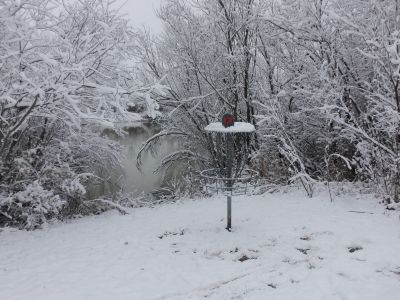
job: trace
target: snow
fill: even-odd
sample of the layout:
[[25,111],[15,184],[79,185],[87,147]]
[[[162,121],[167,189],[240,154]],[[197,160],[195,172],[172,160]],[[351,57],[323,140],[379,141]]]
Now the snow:
[[74,220],[67,224],[54,224],[45,229],[31,232],[6,229],[0,232],[0,299],[131,299],[135,300],[166,299],[246,299],[313,300],[328,299],[374,300],[378,299],[399,300],[400,284],[400,238],[399,213],[385,210],[372,195],[356,193],[352,190],[335,189],[332,203],[325,187],[319,187],[312,199],[306,197],[304,191],[298,188],[285,188],[278,192],[254,196],[233,197],[233,232],[224,230],[226,206],[225,197],[185,200],[152,208],[142,208],[131,210],[129,215],[120,215],[115,212]]
[[228,127],[224,127],[221,122],[214,122],[216,123],[211,123],[207,126],[205,128],[206,131],[214,132],[231,133],[236,133],[245,132],[249,133],[255,131],[255,128],[252,124],[244,122],[235,122],[233,126]]

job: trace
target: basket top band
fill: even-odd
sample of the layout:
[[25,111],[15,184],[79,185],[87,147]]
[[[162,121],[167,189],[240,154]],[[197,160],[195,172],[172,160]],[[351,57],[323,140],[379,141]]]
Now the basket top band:
[[254,125],[246,122],[235,122],[233,126],[228,127],[224,127],[223,123],[218,122],[214,122],[216,123],[210,123],[207,127],[206,125],[205,130],[209,132],[230,133],[250,133],[255,131],[255,129]]

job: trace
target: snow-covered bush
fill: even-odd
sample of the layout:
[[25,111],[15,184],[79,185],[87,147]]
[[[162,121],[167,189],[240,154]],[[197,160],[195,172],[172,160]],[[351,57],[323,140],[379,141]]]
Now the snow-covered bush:
[[54,218],[59,214],[65,203],[60,197],[59,195],[55,195],[54,192],[44,189],[38,181],[34,181],[34,182],[26,186],[24,190],[7,196],[0,196],[0,221],[3,225],[14,226],[18,226],[18,227],[31,230],[39,227],[47,223],[47,220]]

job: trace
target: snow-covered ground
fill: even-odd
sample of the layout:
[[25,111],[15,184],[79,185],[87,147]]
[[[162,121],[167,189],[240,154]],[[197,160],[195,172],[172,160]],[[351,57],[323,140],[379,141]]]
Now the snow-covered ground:
[[133,209],[129,215],[122,216],[115,212],[53,225],[46,229],[32,232],[19,231],[8,229],[0,232],[0,299],[126,299],[135,300],[158,299],[249,299],[316,300],[329,299],[400,300],[400,224],[398,212],[386,211],[373,196],[359,194],[349,191],[334,196],[336,200],[331,204],[327,191],[320,189],[314,198],[308,199],[301,189],[289,188],[284,191],[257,196],[233,198],[233,232],[224,231],[226,206],[224,197],[181,201],[152,208]]

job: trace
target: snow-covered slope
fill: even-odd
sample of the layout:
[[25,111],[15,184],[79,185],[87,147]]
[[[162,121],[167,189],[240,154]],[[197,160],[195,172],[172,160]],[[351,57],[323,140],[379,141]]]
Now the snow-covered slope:
[[133,209],[130,215],[121,216],[114,212],[98,216],[75,220],[68,224],[55,224],[44,230],[31,232],[4,230],[0,234],[0,299],[126,299],[135,300],[158,299],[250,299],[315,300],[328,299],[397,300],[400,296],[400,224],[397,212],[386,212],[372,196],[353,193],[335,197],[335,201],[331,204],[327,192],[322,190],[312,199],[308,199],[302,190],[292,188],[282,192],[258,196],[233,198],[233,232],[225,231],[225,197],[215,197],[207,199],[187,200],[154,208]]

